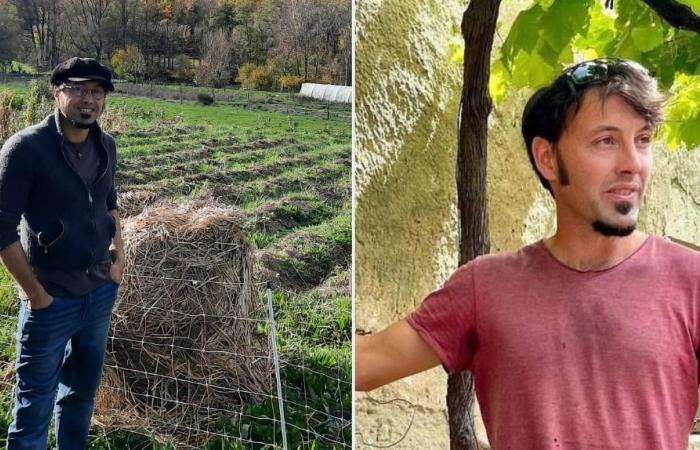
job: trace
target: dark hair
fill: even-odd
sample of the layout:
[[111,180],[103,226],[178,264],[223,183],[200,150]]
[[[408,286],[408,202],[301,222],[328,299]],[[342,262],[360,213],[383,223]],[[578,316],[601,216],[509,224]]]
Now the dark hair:
[[[618,95],[648,122],[655,129],[662,120],[661,109],[664,98],[657,88],[656,80],[641,66],[631,61],[601,59],[578,64],[567,69],[550,85],[537,90],[528,101],[524,109],[521,129],[530,162],[542,185],[552,194],[552,189],[549,183],[537,169],[532,151],[532,142],[535,137],[541,137],[555,144],[580,108],[585,92],[596,90],[602,100],[614,95]],[[573,70],[583,64],[598,63],[603,64],[607,71],[600,79],[577,84],[572,77]]]

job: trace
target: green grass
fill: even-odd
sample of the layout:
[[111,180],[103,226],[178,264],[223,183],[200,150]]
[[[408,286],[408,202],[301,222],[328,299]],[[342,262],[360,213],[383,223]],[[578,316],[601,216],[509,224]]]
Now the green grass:
[[347,121],[331,120],[326,121],[308,117],[298,117],[294,119],[296,126],[291,126],[289,117],[285,114],[272,112],[258,112],[217,104],[205,106],[191,102],[181,104],[175,101],[157,100],[146,98],[133,98],[116,95],[108,97],[109,104],[117,106],[126,106],[130,114],[136,118],[135,125],[139,127],[148,125],[153,118],[162,112],[164,117],[180,115],[183,121],[189,124],[202,125],[208,130],[213,130],[220,126],[228,127],[232,125],[252,131],[264,132],[266,137],[286,136],[290,132],[303,137],[321,133],[326,133],[350,140],[350,132]]

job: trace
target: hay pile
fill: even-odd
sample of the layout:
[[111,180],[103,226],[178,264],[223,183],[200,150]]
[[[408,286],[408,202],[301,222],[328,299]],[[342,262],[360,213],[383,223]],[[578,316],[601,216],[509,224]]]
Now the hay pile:
[[134,216],[139,214],[148,206],[155,204],[158,200],[158,196],[155,192],[146,190],[136,190],[132,191],[128,191],[118,194],[118,204],[120,217],[123,218]]
[[273,392],[273,367],[267,334],[258,332],[259,319],[266,320],[266,310],[257,287],[252,283],[253,259],[251,247],[242,232],[232,211],[210,207],[186,210],[155,205],[124,221],[123,230],[128,275],[124,277],[113,319],[104,378],[98,400],[97,421],[103,425],[126,428],[145,427],[159,434],[172,436],[189,445],[201,444],[220,417],[235,417],[245,402],[262,399]]

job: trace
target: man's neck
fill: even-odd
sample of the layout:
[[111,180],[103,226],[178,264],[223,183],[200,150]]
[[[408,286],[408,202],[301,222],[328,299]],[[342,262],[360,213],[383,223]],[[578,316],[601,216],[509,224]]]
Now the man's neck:
[[626,237],[605,236],[592,230],[592,225],[589,232],[564,228],[560,228],[553,237],[547,238],[544,242],[551,254],[562,263],[574,269],[582,271],[593,271],[606,269],[616,265],[640,248],[649,236],[641,231],[635,231]]
[[60,118],[64,136],[69,142],[74,143],[80,143],[85,142],[88,136],[90,130],[83,128],[78,128],[74,126],[69,119],[67,119],[61,112]]

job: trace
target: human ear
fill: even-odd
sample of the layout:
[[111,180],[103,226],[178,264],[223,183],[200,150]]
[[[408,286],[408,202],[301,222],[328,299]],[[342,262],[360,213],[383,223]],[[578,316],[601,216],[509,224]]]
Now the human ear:
[[557,179],[557,169],[554,145],[546,139],[539,137],[535,137],[532,142],[532,152],[534,161],[538,171],[550,184]]

